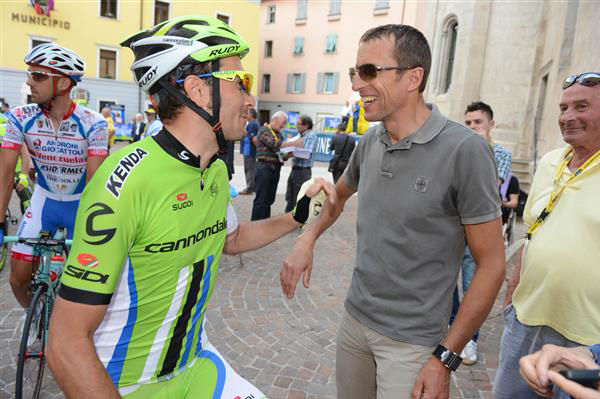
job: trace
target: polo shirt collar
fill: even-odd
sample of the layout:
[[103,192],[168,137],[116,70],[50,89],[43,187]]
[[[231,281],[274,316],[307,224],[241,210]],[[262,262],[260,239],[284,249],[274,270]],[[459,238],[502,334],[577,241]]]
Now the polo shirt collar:
[[409,149],[413,142],[417,144],[425,144],[432,140],[441,132],[447,121],[447,118],[442,114],[434,104],[427,103],[426,106],[430,109],[431,113],[423,124],[415,132],[392,145],[389,136],[382,122],[377,128],[376,134],[382,142],[384,142],[389,147],[400,149]]

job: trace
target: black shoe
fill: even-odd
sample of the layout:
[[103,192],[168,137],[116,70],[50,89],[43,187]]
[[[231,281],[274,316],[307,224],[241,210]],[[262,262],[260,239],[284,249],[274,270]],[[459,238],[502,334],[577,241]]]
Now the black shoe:
[[246,188],[247,189],[245,189],[240,192],[239,191],[239,195],[250,195],[254,194],[254,191],[250,190]]

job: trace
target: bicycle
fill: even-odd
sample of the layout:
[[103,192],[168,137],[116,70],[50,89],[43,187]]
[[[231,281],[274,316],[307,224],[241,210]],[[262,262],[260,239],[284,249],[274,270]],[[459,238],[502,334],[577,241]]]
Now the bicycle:
[[66,229],[59,228],[53,239],[48,232],[41,232],[39,238],[23,238],[12,236],[5,237],[5,242],[15,242],[24,243],[34,247],[33,255],[37,265],[34,269],[32,280],[32,300],[25,319],[19,350],[16,378],[15,393],[17,399],[28,398],[35,399],[39,397],[43,382],[45,363],[45,348],[47,341],[49,322],[65,260],[72,240],[66,240]]
[[[8,236],[8,225],[15,225],[19,222],[17,217],[13,217],[8,207],[5,214],[5,222],[3,228],[4,237]],[[3,268],[8,258],[9,251],[8,244],[5,240],[0,249],[0,272]]]

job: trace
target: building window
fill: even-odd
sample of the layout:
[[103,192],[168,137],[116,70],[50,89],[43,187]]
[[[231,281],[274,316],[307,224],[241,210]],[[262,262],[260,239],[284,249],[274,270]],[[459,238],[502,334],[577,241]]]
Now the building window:
[[267,24],[275,23],[275,19],[276,7],[275,5],[271,5],[267,7]]
[[341,0],[330,0],[329,7],[329,14],[330,16],[335,15],[340,15],[341,13],[341,7],[342,3]]
[[265,93],[270,93],[270,74],[263,74],[262,85],[262,92]]
[[99,49],[99,77],[107,79],[116,79],[116,51],[104,49]]
[[222,13],[217,13],[216,16],[216,18],[229,25],[230,23],[230,16]]
[[335,53],[337,48],[337,34],[328,34],[326,40],[325,53]]
[[293,54],[296,55],[302,55],[304,51],[304,37],[296,37],[294,41],[294,47]]
[[375,3],[375,10],[381,10],[388,9],[389,7],[389,0],[376,0]]
[[32,49],[36,47],[41,44],[52,43],[52,40],[38,37],[39,38],[31,38],[31,46],[30,48]]
[[154,18],[154,23],[155,25],[165,21],[169,19],[169,3],[160,1],[155,1]]
[[100,15],[104,17],[117,19],[117,0],[100,0]]
[[318,73],[317,80],[317,94],[335,94],[338,92],[339,82],[339,73],[335,72],[327,72],[323,73]]
[[438,93],[447,93],[451,84],[454,64],[458,32],[458,22],[456,17],[451,17],[446,22],[442,31],[441,50],[441,55],[440,60],[442,62],[438,79]]
[[270,40],[266,41],[265,42],[265,49],[264,56],[265,58],[272,57],[272,52],[273,42]]
[[306,73],[291,73],[287,75],[287,86],[286,93],[304,93],[305,89],[305,79]]
[[297,0],[297,14],[296,18],[297,20],[306,19],[307,17],[307,0]]

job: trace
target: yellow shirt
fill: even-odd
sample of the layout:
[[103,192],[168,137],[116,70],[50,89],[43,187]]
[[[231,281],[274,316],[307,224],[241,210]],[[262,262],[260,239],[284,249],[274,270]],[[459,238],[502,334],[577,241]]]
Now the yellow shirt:
[[[600,159],[596,159],[575,179],[566,188],[556,203],[555,207],[538,230],[533,235],[524,255],[519,285],[514,293],[513,302],[519,321],[530,326],[545,325],[554,329],[570,340],[586,345],[597,344],[600,340]],[[532,225],[547,204],[554,187],[554,179],[563,160],[570,147],[551,151],[543,157],[535,174],[523,217],[528,226]],[[572,174],[568,167],[563,171],[558,183],[561,188]]]
[[112,146],[114,144],[116,136],[115,134],[116,130],[114,124],[114,122],[112,116],[108,116],[110,117],[105,118],[107,122],[109,135],[109,144]]

